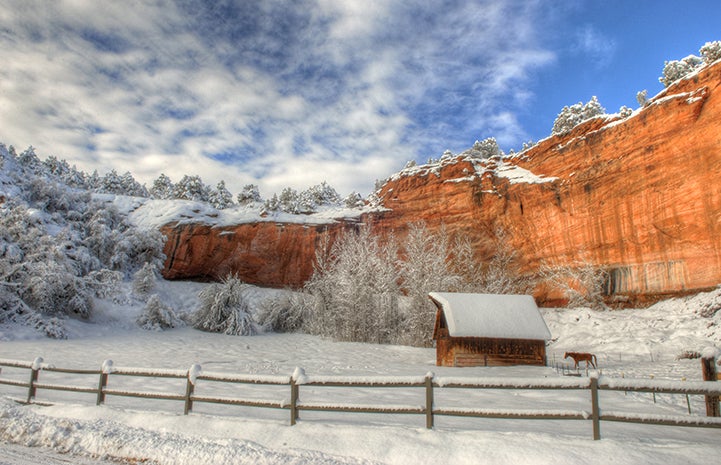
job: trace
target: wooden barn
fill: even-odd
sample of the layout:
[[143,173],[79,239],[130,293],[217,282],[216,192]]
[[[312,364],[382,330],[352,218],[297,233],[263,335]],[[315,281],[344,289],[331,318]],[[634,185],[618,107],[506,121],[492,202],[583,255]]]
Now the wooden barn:
[[438,308],[436,316],[433,338],[436,342],[437,366],[498,366],[523,364],[528,365],[544,365],[546,356],[545,345],[552,336],[532,296],[526,295],[503,295],[456,293],[433,293],[428,295]]

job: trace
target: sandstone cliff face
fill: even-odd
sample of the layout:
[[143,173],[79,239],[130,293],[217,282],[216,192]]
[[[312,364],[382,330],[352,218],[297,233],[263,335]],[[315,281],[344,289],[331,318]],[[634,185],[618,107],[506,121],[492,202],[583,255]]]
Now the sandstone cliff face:
[[347,225],[343,223],[312,225],[285,223],[259,222],[227,227],[215,227],[205,224],[166,225],[160,229],[168,238],[165,249],[167,258],[163,275],[168,279],[180,279],[219,280],[232,273],[237,275],[246,282],[267,287],[301,287],[312,275],[316,248],[326,235],[331,239]]
[[[515,157],[479,161],[461,157],[401,172],[386,183],[379,193],[387,210],[364,217],[380,233],[391,231],[401,240],[410,222],[423,221],[432,229],[444,225],[451,233],[466,234],[481,255],[491,255],[500,231],[519,254],[525,271],[532,274],[543,264],[551,266],[590,264],[606,268],[611,272],[610,290],[615,294],[642,297],[708,288],[721,283],[721,188],[717,179],[721,172],[721,62],[690,78],[674,84],[643,109],[626,118],[598,118],[585,122],[564,136],[553,136]],[[168,257],[165,274],[167,278],[217,277],[234,271],[249,282],[270,286],[299,286],[311,275],[314,246],[327,234],[334,236],[348,224],[340,221],[332,225],[311,227],[291,224],[259,223],[227,228],[213,228],[199,225],[167,226],[162,229],[169,239],[166,249]]]

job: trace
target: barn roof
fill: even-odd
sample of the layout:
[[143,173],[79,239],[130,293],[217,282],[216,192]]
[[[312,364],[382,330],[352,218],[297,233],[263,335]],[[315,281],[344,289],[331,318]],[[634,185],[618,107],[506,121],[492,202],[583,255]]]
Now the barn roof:
[[551,334],[532,296],[526,295],[506,295],[432,292],[428,295],[444,313],[450,336],[455,337],[483,337],[513,339],[534,339],[551,340]]

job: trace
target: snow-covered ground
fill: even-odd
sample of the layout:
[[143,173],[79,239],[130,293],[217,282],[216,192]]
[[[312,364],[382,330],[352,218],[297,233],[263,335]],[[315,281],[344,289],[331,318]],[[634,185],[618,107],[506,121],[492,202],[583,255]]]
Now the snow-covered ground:
[[[96,407],[94,395],[41,390],[36,400],[52,402],[53,406],[19,405],[10,399],[25,396],[23,389],[0,385],[0,464],[61,463],[97,463],[140,460],[160,464],[234,464],[481,463],[548,464],[609,463],[629,464],[662,463],[706,464],[721,453],[718,429],[666,427],[601,422],[601,441],[592,441],[591,421],[506,420],[471,418],[437,417],[434,429],[426,430],[423,416],[303,412],[297,425],[289,426],[289,411],[196,404],[192,413],[184,417],[182,402],[109,397],[104,406]],[[186,370],[198,362],[205,372],[289,376],[300,366],[310,375],[360,376],[422,376],[431,371],[440,377],[506,377],[555,378],[563,375],[552,367],[500,367],[454,368],[436,367],[434,349],[333,342],[302,334],[264,334],[250,337],[224,336],[183,328],[161,332],[140,331],[134,324],[138,309],[118,307],[99,310],[94,324],[75,322],[68,326],[71,340],[50,340],[1,328],[0,358],[31,361],[39,356],[57,367],[99,368],[105,359],[112,359],[115,366]],[[548,348],[550,361],[560,363],[565,350],[596,352],[602,373],[606,376],[698,381],[701,377],[700,360],[676,358],[682,353],[720,345],[721,312],[715,312],[721,293],[717,292],[663,302],[647,309],[599,312],[586,309],[544,309],[544,316],[554,338]],[[590,410],[589,391],[496,391],[437,390],[438,404],[473,408]],[[423,405],[423,391],[418,389],[354,389],[301,387],[301,401],[364,404]],[[687,415],[687,396],[601,392],[601,409],[673,415]],[[283,400],[288,398],[287,387],[234,386],[232,393],[200,380],[196,393]],[[201,284],[163,283],[161,293],[182,311],[181,301],[189,308]],[[110,383],[127,389],[147,391],[147,379],[111,377]],[[183,380],[158,380],[158,389],[183,393]],[[691,395],[690,404],[693,414],[703,414],[703,398]],[[27,376],[28,372],[4,368],[2,377]],[[42,372],[41,380],[61,382],[58,374]]]

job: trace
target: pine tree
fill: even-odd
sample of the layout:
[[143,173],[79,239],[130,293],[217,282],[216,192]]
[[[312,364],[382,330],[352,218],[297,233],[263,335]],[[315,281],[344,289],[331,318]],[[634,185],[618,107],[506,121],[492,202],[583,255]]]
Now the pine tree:
[[710,64],[720,59],[721,59],[721,41],[716,41],[712,42],[708,42],[700,48],[700,54],[702,57],[705,64]]
[[248,205],[262,200],[259,191],[258,186],[253,184],[248,184],[243,187],[243,189],[237,196],[237,201],[239,205]]
[[232,195],[226,187],[225,183],[222,179],[217,185],[215,190],[211,190],[209,197],[209,203],[215,208],[220,210],[228,208],[234,205]]
[[169,199],[173,198],[174,187],[173,183],[169,177],[162,172],[159,177],[154,181],[152,186],[149,192],[150,196],[155,199]]
[[565,134],[582,122],[605,113],[605,109],[601,105],[595,95],[585,104],[579,102],[573,105],[564,107],[554,122],[552,130],[552,135]]
[[194,176],[185,175],[175,186],[173,192],[173,197],[177,199],[203,202],[207,202],[209,198],[209,188],[203,183],[201,177],[196,175]]

